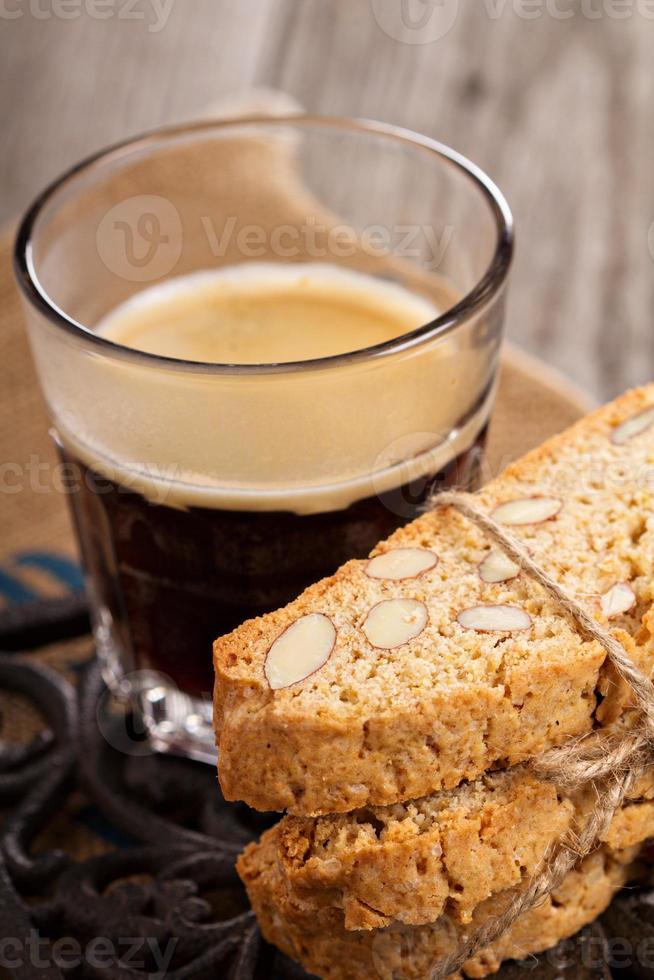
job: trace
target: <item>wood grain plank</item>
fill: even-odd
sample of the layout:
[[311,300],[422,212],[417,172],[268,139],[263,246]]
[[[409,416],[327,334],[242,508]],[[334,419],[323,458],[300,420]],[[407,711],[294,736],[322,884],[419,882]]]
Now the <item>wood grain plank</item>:
[[[143,22],[114,17],[103,22],[85,14],[71,21],[51,17],[42,21],[26,14],[19,19],[0,23],[0,117],[3,121],[3,151],[0,161],[0,221],[15,213],[47,181],[78,159],[104,145],[158,125],[189,118],[223,93],[252,84],[261,46],[273,13],[274,0],[249,0],[236,4],[218,4],[213,0],[192,0],[192,5],[173,0],[170,15],[161,30],[152,31],[153,15]],[[133,12],[151,12],[152,0],[138,0]]]
[[[552,3],[523,5],[517,0],[443,0],[456,15],[446,36],[429,43],[409,44],[384,30],[375,14],[385,2],[400,6],[395,0],[221,0],[174,0],[165,29],[152,33],[144,22],[20,18],[0,25],[0,107],[4,147],[0,163],[0,216],[14,213],[43,182],[72,161],[100,145],[145,127],[192,116],[203,104],[253,83],[284,88],[312,111],[386,119],[434,135],[477,160],[501,184],[517,216],[518,248],[508,311],[511,338],[569,374],[601,398],[654,375],[654,230],[654,183],[650,177],[654,146],[653,87],[654,21],[638,13],[635,0],[621,20],[609,15],[606,0],[560,0],[557,7],[570,17],[551,16]],[[406,0],[415,15],[424,0]],[[138,0],[143,11],[152,0]]]
[[[518,248],[508,312],[510,335],[525,347],[559,367],[602,398],[654,376],[652,316],[654,293],[654,261],[646,239],[654,214],[654,187],[650,177],[654,132],[651,109],[654,24],[634,11],[626,20],[584,16],[581,4],[569,5],[572,16],[564,20],[545,14],[532,20],[520,16],[520,4],[482,2],[462,5],[450,33],[434,43],[407,45],[384,34],[367,4],[331,5],[331,24],[322,0],[305,0],[295,18],[296,4],[287,0],[284,17],[291,25],[277,41],[261,81],[283,86],[312,109],[323,112],[353,112],[398,122],[441,139],[474,158],[499,182],[514,209],[518,231]],[[319,34],[320,50],[311,41]]]

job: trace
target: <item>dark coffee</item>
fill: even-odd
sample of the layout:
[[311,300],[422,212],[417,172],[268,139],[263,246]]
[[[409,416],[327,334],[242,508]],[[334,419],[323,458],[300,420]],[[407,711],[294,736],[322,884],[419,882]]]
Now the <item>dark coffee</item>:
[[135,668],[154,668],[169,676],[184,691],[195,696],[210,696],[213,680],[211,652],[213,640],[246,620],[286,604],[311,583],[334,572],[347,559],[366,556],[377,542],[419,514],[432,491],[452,486],[471,488],[475,483],[486,432],[484,428],[474,443],[434,476],[425,476],[385,493],[368,497],[340,510],[304,515],[283,511],[261,512],[199,508],[182,509],[149,502],[142,495],[108,480],[65,449],[60,449],[69,479],[69,498],[96,609],[101,620],[98,627],[110,630],[112,638]]

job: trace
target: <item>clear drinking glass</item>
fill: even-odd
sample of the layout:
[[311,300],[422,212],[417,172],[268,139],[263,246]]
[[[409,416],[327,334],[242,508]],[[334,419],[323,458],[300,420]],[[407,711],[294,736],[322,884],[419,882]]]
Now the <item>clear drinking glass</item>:
[[[365,556],[376,542],[413,517],[439,485],[473,485],[492,404],[503,324],[503,302],[513,243],[511,214],[499,190],[475,165],[433,140],[379,123],[304,117],[243,119],[162,130],[108,150],[80,164],[49,187],[29,210],[18,232],[14,262],[25,305],[29,336],[66,475],[68,495],[81,549],[96,642],[110,689],[139,709],[154,747],[212,761],[215,755],[211,723],[211,640],[248,618],[285,603],[348,558]],[[432,305],[425,322],[394,339],[365,349],[303,362],[241,365],[190,362],[128,349],[95,332],[101,318],[142,290],[197,271],[265,261],[279,268],[290,263],[328,264],[373,277],[380,290],[399,286]]]

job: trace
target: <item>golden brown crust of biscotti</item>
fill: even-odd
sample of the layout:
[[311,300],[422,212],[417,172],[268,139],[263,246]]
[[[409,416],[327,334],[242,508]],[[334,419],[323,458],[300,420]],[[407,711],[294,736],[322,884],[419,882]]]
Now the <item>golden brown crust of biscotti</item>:
[[[467,933],[501,912],[515,894],[515,889],[510,889],[479,905],[471,925],[461,926],[445,915],[434,924],[416,927],[400,925],[381,930],[352,932],[344,929],[341,913],[333,909],[316,910],[289,898],[278,865],[274,838],[269,831],[258,845],[251,845],[240,858],[238,867],[265,938],[322,980],[393,980],[400,976],[405,980],[423,980],[437,961],[455,951]],[[479,953],[462,970],[467,977],[482,977],[497,970],[504,959],[520,959],[553,946],[562,939],[572,935],[603,912],[617,890],[629,881],[637,878],[642,869],[636,862],[638,847],[615,852],[604,846],[584,860],[578,869],[572,871],[546,901],[520,918],[493,946]]]
[[[468,923],[481,902],[508,888],[517,887],[540,869],[549,848],[568,830],[576,831],[595,800],[592,789],[565,795],[550,782],[537,779],[524,765],[511,770],[490,774],[448,792],[394,806],[366,808],[344,815],[316,818],[285,817],[277,826],[274,834],[279,867],[290,895],[306,906],[341,909],[347,930],[378,929],[394,924],[421,925],[436,921],[445,911],[454,922]],[[616,850],[642,842],[654,832],[654,774],[640,780],[630,796],[630,804],[618,812],[603,840]]]
[[346,930],[384,928],[395,921],[418,925],[436,921],[447,908],[454,921],[469,922],[476,907],[493,893],[518,885],[525,875],[534,874],[549,846],[571,826],[576,811],[571,801],[561,798],[553,784],[539,780],[520,766],[510,771],[489,775],[451,791],[393,806],[364,808],[348,814],[314,819],[287,816],[277,825],[275,838],[280,868],[290,892],[302,902],[317,908],[342,908]]
[[[219,774],[224,795],[264,810],[286,809],[299,815],[342,812],[369,805],[390,804],[450,788],[493,767],[515,764],[594,726],[598,691],[605,698],[598,717],[604,724],[620,716],[628,697],[603,668],[605,653],[597,643],[585,641],[550,598],[524,574],[501,584],[484,584],[478,576],[478,564],[490,549],[483,535],[451,509],[429,512],[378,546],[377,553],[403,546],[430,548],[440,556],[437,566],[416,579],[393,583],[368,578],[364,562],[352,561],[281,610],[250,622],[215,643],[215,714],[220,750]],[[563,505],[559,514],[547,522],[513,528],[549,572],[588,603],[600,617],[599,596],[617,582],[629,581],[638,599],[634,609],[610,623],[635,660],[649,667],[654,659],[650,609],[654,595],[654,427],[620,447],[610,440],[616,425],[654,403],[654,384],[623,396],[514,464],[479,494],[478,503],[484,510],[516,497],[554,495]],[[303,682],[272,692],[263,672],[269,646],[291,622],[310,611],[328,614],[337,629],[337,645],[325,666]],[[427,628],[410,643],[390,651],[371,647],[361,628],[367,612],[378,600],[400,596],[426,602],[429,618]],[[532,627],[524,632],[484,634],[461,627],[456,618],[461,609],[478,604],[508,604],[520,607],[531,615]]]

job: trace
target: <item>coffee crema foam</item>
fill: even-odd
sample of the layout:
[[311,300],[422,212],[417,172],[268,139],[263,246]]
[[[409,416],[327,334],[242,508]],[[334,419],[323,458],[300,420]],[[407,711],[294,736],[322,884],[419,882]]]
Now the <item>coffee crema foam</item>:
[[327,265],[256,263],[210,271],[202,271],[147,289],[109,314],[98,325],[95,331],[117,343],[160,356],[220,364],[268,364],[310,360],[348,353],[392,340],[432,320],[440,312],[431,302],[390,281]]
[[[114,357],[95,351],[67,357],[55,347],[41,350],[43,374],[58,378],[57,404],[50,402],[62,445],[93,469],[156,503],[183,509],[198,507],[258,511],[285,510],[301,514],[335,510],[440,470],[472,444],[489,417],[494,363],[485,346],[463,329],[385,357],[310,366],[310,360],[391,340],[434,318],[443,308],[389,280],[322,264],[250,264],[194,273],[145,290],[107,314],[95,329],[103,336],[122,345],[181,359],[176,363]],[[262,373],[238,373],[184,363],[190,360],[243,365],[299,359],[309,360],[308,369]],[[66,378],[65,398],[61,397],[62,378]]]

